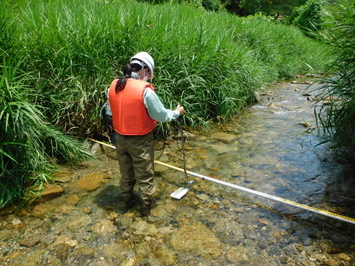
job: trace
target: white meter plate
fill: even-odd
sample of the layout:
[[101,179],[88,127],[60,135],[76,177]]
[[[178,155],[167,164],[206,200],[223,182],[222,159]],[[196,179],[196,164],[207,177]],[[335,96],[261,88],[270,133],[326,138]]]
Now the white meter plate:
[[170,194],[171,197],[177,199],[181,199],[189,190],[188,188],[184,188],[182,187],[180,188],[174,192]]

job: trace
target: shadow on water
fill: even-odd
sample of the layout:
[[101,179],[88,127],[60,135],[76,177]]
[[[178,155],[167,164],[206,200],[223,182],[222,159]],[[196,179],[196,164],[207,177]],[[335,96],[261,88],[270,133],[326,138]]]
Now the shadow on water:
[[120,195],[120,191],[118,186],[110,185],[106,187],[96,196],[96,197],[94,201],[99,207],[104,209],[106,210],[110,210],[115,211],[124,210],[124,204]]
[[108,211],[114,211],[120,214],[124,214],[125,213],[129,210],[136,210],[138,207],[140,203],[140,198],[138,194],[134,193],[133,198],[133,199],[130,203],[130,204],[125,203],[125,202],[121,195],[120,190],[118,186],[110,185],[106,187],[96,196],[95,200],[94,198],[94,203],[96,203],[98,207],[102,208]]

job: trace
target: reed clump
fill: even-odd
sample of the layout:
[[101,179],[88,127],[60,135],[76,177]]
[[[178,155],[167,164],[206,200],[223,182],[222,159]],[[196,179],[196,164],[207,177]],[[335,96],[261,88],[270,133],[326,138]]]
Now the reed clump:
[[332,12],[327,12],[327,19],[324,24],[325,30],[317,37],[330,45],[335,59],[331,64],[334,74],[330,77],[322,80],[323,84],[320,88],[315,90],[317,101],[315,111],[318,124],[321,128],[325,138],[325,142],[329,142],[339,156],[352,164],[355,162],[355,87],[354,81],[355,79],[355,37],[355,17],[354,2],[342,0],[338,3],[330,4],[326,7]]

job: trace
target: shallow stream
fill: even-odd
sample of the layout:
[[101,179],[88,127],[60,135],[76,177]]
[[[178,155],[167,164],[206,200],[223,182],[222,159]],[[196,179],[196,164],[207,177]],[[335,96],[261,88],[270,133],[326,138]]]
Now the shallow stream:
[[[0,265],[208,265],[355,265],[355,225],[327,217],[192,176],[186,177],[184,173],[156,164],[157,204],[148,218],[141,218],[136,208],[125,209],[120,199],[118,183],[120,176],[114,150],[95,144],[92,149],[97,158],[77,165],[67,166],[56,173],[54,189],[58,189],[34,204],[21,209],[10,208],[0,211]],[[345,168],[325,145],[318,145],[322,140],[317,134],[311,100],[313,96],[306,93],[307,83],[288,83],[276,83],[260,95],[260,102],[246,109],[242,117],[223,125],[215,125],[213,132],[206,133],[189,131],[189,138],[185,141],[186,167],[190,171],[327,211],[355,218],[355,211],[352,207],[355,201],[354,183],[351,170]],[[164,151],[157,150],[156,155],[159,161],[182,168],[184,164],[181,140],[171,139]],[[180,200],[172,199],[169,194],[178,189],[187,180],[192,181],[189,192]]]

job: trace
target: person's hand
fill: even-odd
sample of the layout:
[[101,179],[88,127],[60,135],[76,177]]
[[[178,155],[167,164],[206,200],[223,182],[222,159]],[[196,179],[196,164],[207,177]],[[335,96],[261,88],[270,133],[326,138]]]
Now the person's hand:
[[177,105],[176,110],[178,110],[181,116],[182,115],[185,113],[184,107],[180,105]]

